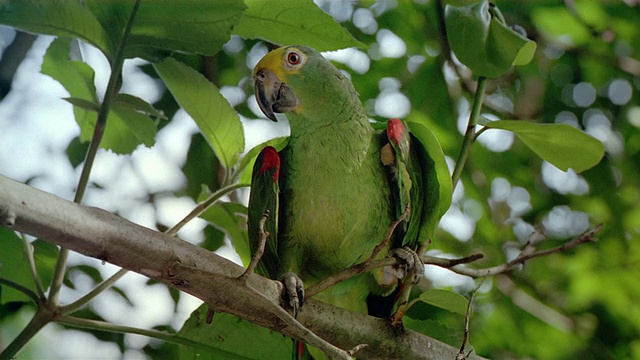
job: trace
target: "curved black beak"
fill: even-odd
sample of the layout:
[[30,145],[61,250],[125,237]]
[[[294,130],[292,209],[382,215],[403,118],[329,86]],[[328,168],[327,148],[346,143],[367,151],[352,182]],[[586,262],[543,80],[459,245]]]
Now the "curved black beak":
[[286,84],[281,82],[279,78],[270,70],[263,68],[256,71],[254,77],[254,87],[256,99],[259,106],[263,113],[272,121],[277,122],[275,113],[282,113],[293,110],[298,104],[298,99],[290,88]]

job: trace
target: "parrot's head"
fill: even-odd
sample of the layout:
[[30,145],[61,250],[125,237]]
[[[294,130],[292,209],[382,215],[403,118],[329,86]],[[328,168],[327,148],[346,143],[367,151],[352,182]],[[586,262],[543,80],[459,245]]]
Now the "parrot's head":
[[329,109],[339,107],[335,102],[343,102],[355,93],[349,80],[334,66],[315,49],[305,46],[296,45],[277,48],[266,55],[257,64],[253,73],[256,99],[263,113],[273,121],[277,121],[274,113],[286,113],[290,112],[309,115],[314,112],[325,112]]

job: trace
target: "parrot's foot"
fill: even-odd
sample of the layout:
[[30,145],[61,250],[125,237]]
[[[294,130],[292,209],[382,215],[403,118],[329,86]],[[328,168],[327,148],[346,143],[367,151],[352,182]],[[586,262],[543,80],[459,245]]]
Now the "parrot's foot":
[[409,272],[413,272],[414,276],[412,283],[417,283],[424,274],[424,264],[419,255],[412,249],[408,247],[404,247],[400,248],[396,248],[391,250],[389,255],[399,260],[400,264],[396,265],[393,267],[396,272],[396,276],[399,278],[404,278]]
[[299,311],[299,309],[303,306],[304,300],[304,286],[302,281],[296,274],[292,272],[288,272],[280,276],[279,281],[283,283],[285,291],[285,301],[290,305],[293,310],[293,315],[296,319]]

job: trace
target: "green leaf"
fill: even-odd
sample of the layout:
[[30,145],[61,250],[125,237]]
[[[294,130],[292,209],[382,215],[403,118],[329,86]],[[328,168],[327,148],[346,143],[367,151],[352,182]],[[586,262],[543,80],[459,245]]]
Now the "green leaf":
[[67,98],[62,99],[81,109],[97,113],[99,111],[100,105],[95,102],[90,101],[83,99],[71,97]]
[[157,128],[155,122],[149,117],[127,107],[123,107],[119,104],[114,103],[107,119],[107,126],[100,146],[113,151],[118,154],[129,154],[140,144],[150,147],[154,145]]
[[73,168],[75,168],[81,164],[85,159],[86,154],[88,150],[89,144],[88,142],[82,142],[79,136],[77,136],[72,139],[67,147],[66,151],[69,161]]
[[419,299],[421,301],[437,307],[466,317],[467,308],[469,303],[466,298],[459,294],[451,291],[439,289],[431,289],[420,294]]
[[237,162],[238,156],[244,148],[244,140],[243,129],[239,117],[233,108],[221,94],[217,88],[202,75],[184,64],[172,58],[167,58],[162,62],[154,65],[156,70],[169,89],[176,100],[194,120],[211,146],[224,167],[229,169]]
[[[223,44],[229,40],[232,28],[237,24],[246,7],[242,0],[145,0],[142,1],[133,25],[126,53],[127,58],[138,57],[149,58],[148,54],[152,54],[158,49],[213,55],[221,49]],[[102,6],[103,0],[96,1],[97,6]]]
[[[41,72],[52,77],[63,85],[72,97],[65,100],[73,104],[76,121],[80,127],[80,139],[83,143],[92,139],[97,119],[96,107],[98,103],[94,81],[94,70],[87,64],[80,61],[69,61],[70,47],[70,40],[58,38],[51,43],[45,55]],[[150,147],[154,144],[157,127],[154,121],[144,113],[162,115],[142,100],[129,95],[120,94],[112,105],[111,111],[108,116],[106,129],[100,147],[110,149],[119,154],[129,154],[140,144]]]
[[102,275],[98,269],[92,266],[86,265],[78,265],[70,267],[67,271],[67,274],[70,275],[74,272],[80,272],[91,278],[94,284],[102,283],[103,279]]
[[90,9],[80,1],[50,0],[45,1],[39,0],[5,0],[0,6],[0,23],[30,32],[73,38],[79,38],[95,46],[109,57],[114,53],[114,43]]
[[159,118],[164,120],[168,120],[166,116],[162,112],[157,110],[153,106],[142,99],[135,96],[129,94],[119,93],[116,97],[113,103],[113,106],[130,109],[148,116]]
[[531,17],[532,21],[539,33],[553,42],[567,48],[573,48],[584,44],[591,40],[592,36],[588,28],[579,21],[569,12],[565,6],[557,7],[537,7],[532,10]]
[[275,1],[253,0],[246,0],[247,10],[237,26],[233,29],[233,34],[238,35],[246,39],[257,38],[281,45],[301,44],[313,47],[319,51],[325,51],[336,50],[349,47],[355,47],[366,48],[364,44],[358,41],[329,15],[325,13],[311,0],[281,0]]
[[[94,70],[87,64],[80,61],[69,61],[70,55],[70,39],[57,38],[51,43],[45,54],[41,70],[43,74],[48,75],[60,83],[78,103],[82,101],[85,104],[97,104],[98,100],[94,83]],[[81,133],[80,139],[84,142],[90,140],[94,129],[97,116],[96,112],[85,109],[85,106],[74,106],[74,114],[76,121],[80,127]]]
[[127,304],[133,307],[136,305],[129,299],[129,298],[126,292],[119,287],[117,286],[112,286],[109,290],[113,291],[114,292],[120,296]]
[[428,177],[427,182],[430,184],[437,184],[438,197],[436,201],[431,200],[436,196],[429,196],[430,189],[427,190],[427,212],[428,216],[427,225],[434,230],[438,221],[450,207],[452,194],[452,187],[451,178],[443,151],[437,138],[429,129],[422,124],[413,122],[408,122],[411,132],[420,142],[424,147],[432,163],[432,167],[427,175]]
[[[220,187],[220,180],[217,175],[220,164],[211,147],[204,137],[201,133],[194,133],[191,137],[186,159],[184,164],[182,170],[187,180],[187,184],[184,192],[195,200],[203,193],[203,187],[207,190],[217,191]],[[209,191],[206,195],[210,195]]]
[[408,328],[439,340],[454,346],[459,346],[462,340],[466,315],[467,300],[459,294],[445,290],[433,289],[422,294],[413,304],[408,310],[402,320],[404,325]]
[[536,44],[519,33],[507,27],[498,8],[490,5],[487,0],[470,5],[459,7],[448,5],[445,10],[445,22],[447,33],[451,48],[459,60],[473,71],[477,76],[496,77],[501,75],[514,65],[525,65],[531,61],[536,49]]
[[[229,38],[233,26],[237,24],[246,6],[242,0],[151,0],[145,0],[141,3],[135,18],[125,52],[126,58],[141,57],[147,59],[163,59],[169,52],[174,50],[209,55],[216,53]],[[120,42],[123,30],[133,7],[133,2],[93,0],[79,1],[49,0],[10,0],[0,6],[0,23],[31,32],[80,39],[97,47],[111,60],[115,55],[116,45]]]
[[[208,208],[200,217],[208,221],[218,229],[228,234],[235,249],[245,265],[249,264],[251,258],[251,254],[248,237],[246,230],[246,219],[247,209],[244,205],[237,203],[221,203],[219,202]],[[242,218],[237,214],[244,214]]]
[[278,333],[225,313],[215,313],[210,325],[205,321],[209,305],[204,304],[194,311],[176,336],[193,341],[192,347],[180,346],[179,359],[199,359],[203,360],[214,359],[291,359],[293,349],[292,340]]
[[225,244],[225,239],[226,235],[225,232],[219,230],[214,226],[206,226],[203,231],[205,238],[204,242],[199,245],[203,248],[213,252],[217,250]]
[[604,154],[604,145],[600,141],[585,133],[571,126],[564,124],[539,124],[521,121],[509,120],[500,120],[487,123],[485,127],[512,131],[526,145],[543,159],[564,171],[570,168],[579,173],[588,169],[599,163]]
[[[0,275],[1,277],[19,284],[35,292],[35,287],[29,269],[27,260],[24,253],[22,241],[12,230],[0,226],[0,239],[2,242],[2,250],[0,253]],[[25,294],[7,285],[1,285],[0,300],[1,304],[17,301],[25,302],[31,300]]]
[[[452,346],[460,346],[464,332],[464,328],[451,325],[446,322],[428,319],[421,320],[417,320],[407,316],[403,318],[403,325],[407,328],[416,331],[433,338],[441,341]],[[466,351],[470,350],[468,346]]]
[[51,281],[58,260],[59,248],[55,245],[37,238],[31,244],[34,250],[34,259],[41,284],[44,288],[45,292]]
[[[0,277],[14,282],[36,292],[36,286],[30,270],[28,260],[24,250],[24,244],[22,239],[11,230],[0,226],[0,242],[2,245],[2,251],[0,251]],[[34,253],[34,259],[40,280],[41,284],[44,286],[48,285],[51,280],[54,268],[57,260],[58,248],[55,246],[40,240],[36,240],[31,243]],[[9,286],[0,285],[0,304],[4,304],[17,301],[22,302],[31,301],[30,298],[23,293]]]

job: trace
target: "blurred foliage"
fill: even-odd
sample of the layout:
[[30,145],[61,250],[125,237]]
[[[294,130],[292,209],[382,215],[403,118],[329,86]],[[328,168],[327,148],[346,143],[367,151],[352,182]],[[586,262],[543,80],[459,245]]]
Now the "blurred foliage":
[[[640,296],[640,146],[640,20],[640,5],[634,1],[505,1],[495,1],[507,26],[513,25],[538,45],[530,63],[511,68],[500,58],[501,75],[488,81],[482,117],[489,120],[526,120],[532,123],[568,125],[592,135],[603,143],[607,154],[598,165],[579,174],[572,169],[563,172],[536,156],[523,141],[502,130],[486,129],[475,143],[453,199],[430,248],[430,253],[460,257],[481,251],[486,257],[474,267],[497,265],[514,258],[529,239],[540,249],[556,246],[599,223],[605,224],[597,243],[530,261],[511,273],[486,280],[475,299],[470,342],[477,354],[494,359],[530,358],[551,359],[581,358],[606,359],[640,358],[640,311],[636,303]],[[272,45],[252,37],[280,43],[304,42],[329,51],[361,44],[366,46],[328,55],[338,67],[349,74],[370,116],[378,121],[395,116],[426,125],[435,134],[451,164],[457,159],[474,95],[477,75],[453,56],[445,24],[446,4],[467,5],[474,1],[316,0],[317,5],[353,35],[347,37],[339,27],[316,33],[313,28],[299,41],[295,32],[281,29],[296,23],[296,12],[277,24],[247,19],[242,12],[264,17],[273,16],[256,1],[229,1],[217,3],[224,20],[204,16],[202,21],[212,26],[204,39],[196,28],[184,29],[186,23],[175,21],[198,15],[197,6],[188,14],[175,7],[162,12],[172,29],[135,27],[132,47],[126,56],[157,60],[168,55],[167,48],[206,55],[175,54],[161,66],[141,66],[149,76],[159,78],[155,70],[175,84],[167,84],[181,105],[195,118],[200,107],[216,105],[196,100],[194,112],[187,109],[191,88],[180,89],[182,75],[214,94],[241,93],[241,100],[228,100],[241,119],[255,118],[250,77],[252,66]],[[215,138],[216,130],[193,137],[183,170],[188,182],[181,194],[197,199],[204,186],[214,192],[231,180],[248,178],[241,170],[252,167],[249,160],[233,158],[251,133],[241,134],[237,128],[231,137]],[[45,5],[37,15],[46,26],[33,28],[32,15],[15,2],[13,12],[0,12],[0,22],[29,31],[79,37],[98,48],[112,60],[117,42],[112,33],[127,20],[127,12],[117,8],[117,21],[109,22],[106,9],[96,10],[96,1],[87,1],[88,7],[78,12],[70,7],[61,9],[82,22],[71,32],[62,31],[63,11],[59,17],[50,16]],[[91,110],[87,103],[97,103],[92,70],[82,62],[67,62],[67,53],[55,53],[70,43],[57,39],[46,54],[42,70],[64,83],[71,95],[86,102],[75,101],[74,114],[81,129]],[[153,145],[151,133],[167,124],[153,113],[157,109],[170,118],[178,107],[168,91],[151,109],[131,108],[120,123],[130,128],[132,118],[141,119],[133,129],[115,128],[139,136],[123,141],[115,134],[113,149],[126,154],[140,144]],[[242,228],[242,208],[224,203],[210,210],[204,246],[214,251],[224,243],[223,233],[230,234],[233,242],[242,242],[247,233],[229,230]],[[414,318],[430,321],[432,335],[455,344],[461,340],[462,318],[425,301],[413,308]],[[469,279],[441,276],[442,272],[429,267],[422,288],[449,288],[467,296],[476,284]],[[36,263],[45,288],[54,266],[55,251],[36,242]],[[0,276],[6,277],[7,258],[22,255],[20,238],[2,233],[3,271]],[[19,310],[14,298],[4,285],[1,289],[0,323]],[[77,138],[69,146],[68,155],[74,167],[80,165],[86,148]],[[175,354],[184,349],[151,343],[144,350],[149,357],[161,358],[165,347]],[[21,266],[13,279],[34,292],[27,267]],[[124,336],[90,330],[96,337],[115,342],[124,351]],[[89,306],[74,314],[88,319],[103,319]],[[73,269],[99,281],[99,274],[79,266]],[[307,8],[300,16],[327,16]],[[80,134],[82,142],[90,137],[90,126]],[[145,40],[167,36],[167,42]],[[492,61],[491,51],[481,55]],[[207,101],[221,101],[213,95]],[[143,19],[150,13],[140,10]]]

